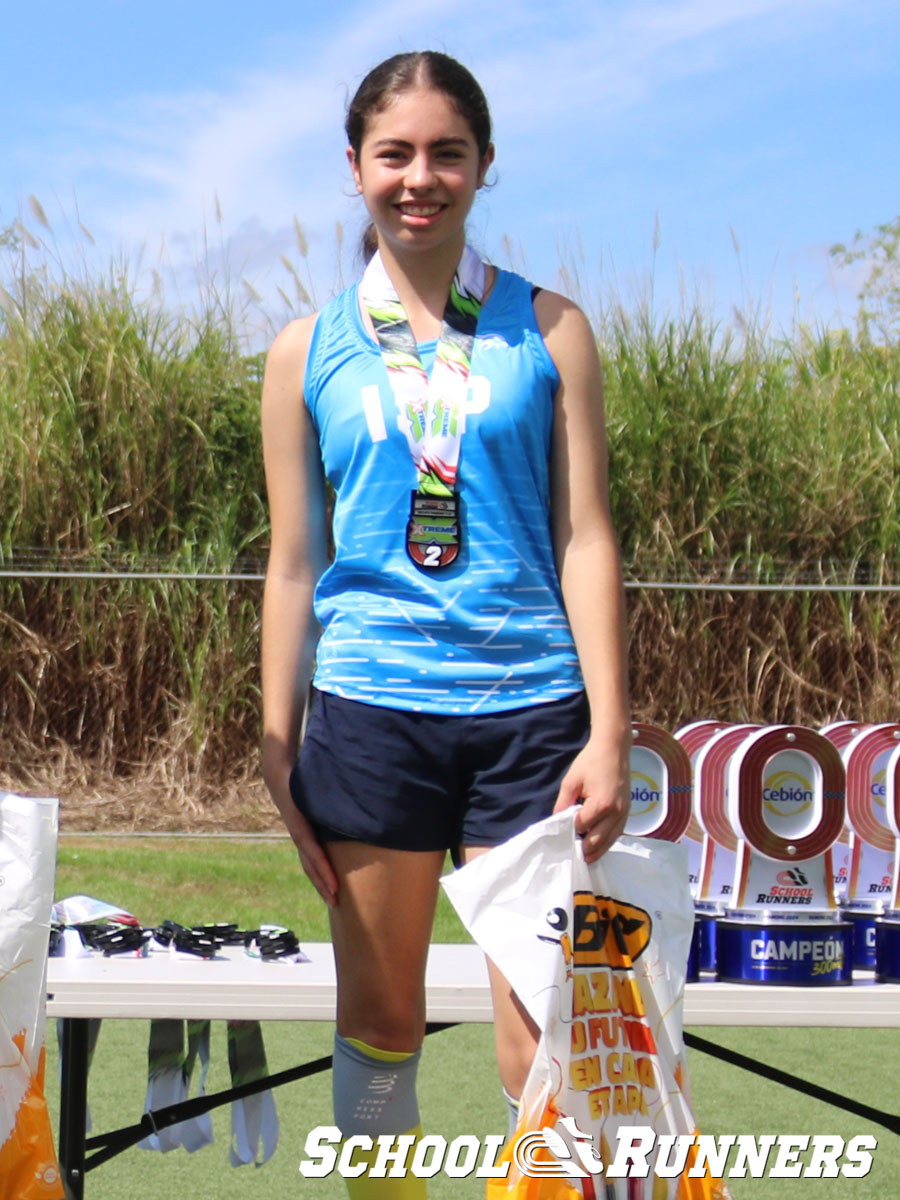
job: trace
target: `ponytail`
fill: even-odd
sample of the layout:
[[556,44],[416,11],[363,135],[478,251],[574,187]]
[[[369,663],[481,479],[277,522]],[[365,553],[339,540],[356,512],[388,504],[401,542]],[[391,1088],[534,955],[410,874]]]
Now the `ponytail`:
[[359,250],[363,263],[366,264],[372,259],[378,250],[378,243],[376,227],[371,221],[366,227],[361,237]]

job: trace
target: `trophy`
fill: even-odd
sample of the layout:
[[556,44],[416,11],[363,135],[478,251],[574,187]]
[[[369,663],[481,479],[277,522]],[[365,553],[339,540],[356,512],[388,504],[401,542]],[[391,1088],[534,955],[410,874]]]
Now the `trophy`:
[[692,789],[690,760],[682,745],[668,732],[652,724],[634,723],[632,727],[632,745],[630,755],[631,785],[631,807],[625,830],[628,834],[678,842],[684,838],[692,819],[691,793]]
[[704,832],[697,899],[728,906],[732,898],[738,842],[729,818],[727,769],[731,756],[748,735],[760,727],[749,724],[729,725],[713,735],[698,752],[695,763],[695,813]]
[[845,773],[840,753],[829,739],[804,726],[767,726],[748,733],[730,755],[727,764],[727,810],[737,843],[733,888],[723,917],[717,923],[717,978],[733,981],[815,986],[840,985],[852,983],[853,925],[841,919],[835,905],[832,848],[841,835],[845,816]]
[[888,760],[900,742],[900,724],[881,724],[863,728],[842,751],[847,777],[847,817],[851,832],[850,847],[850,870],[846,897],[848,902],[877,899],[884,903],[890,900],[893,888],[896,835],[888,820],[886,801]]
[[[715,971],[715,920],[724,907],[719,899],[704,899],[700,897],[700,883],[705,833],[696,815],[698,794],[695,786],[693,796],[693,810],[691,820],[682,840],[687,848],[690,878],[695,910],[697,973],[701,970]],[[696,778],[697,773],[696,764],[700,752],[714,735],[731,727],[729,723],[713,720],[698,720],[682,727],[675,732],[674,737],[684,748],[690,759],[692,778]]]
[[874,963],[877,978],[881,981],[900,983],[900,743],[889,754],[885,772],[886,798],[886,813],[889,825],[897,839],[894,858],[892,887],[888,909],[873,921]]
[[[674,735],[675,740],[680,743],[688,755],[692,778],[695,772],[696,760],[699,752],[712,736],[724,729],[729,728],[728,723],[711,720],[700,720],[679,728]],[[688,851],[689,868],[692,893],[696,899],[698,895],[704,832],[692,810],[692,816],[682,840]]]
[[[850,831],[845,822],[841,836],[833,848],[833,862],[835,870],[834,888],[836,900],[840,903],[846,895],[850,871]],[[856,735],[869,726],[853,721],[837,721],[820,727],[819,732],[835,745],[838,750],[842,751]]]

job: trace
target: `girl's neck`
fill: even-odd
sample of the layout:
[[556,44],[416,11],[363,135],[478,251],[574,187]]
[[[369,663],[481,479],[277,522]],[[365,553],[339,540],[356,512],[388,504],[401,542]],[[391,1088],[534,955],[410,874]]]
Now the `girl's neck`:
[[422,251],[405,254],[390,247],[380,247],[383,263],[403,306],[417,343],[439,337],[444,312],[453,278],[459,264],[465,242],[460,241],[436,248],[432,251]]

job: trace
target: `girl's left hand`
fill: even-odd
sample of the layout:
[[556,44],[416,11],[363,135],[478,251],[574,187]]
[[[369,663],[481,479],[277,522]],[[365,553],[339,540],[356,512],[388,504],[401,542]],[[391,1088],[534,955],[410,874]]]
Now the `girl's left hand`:
[[562,781],[553,812],[559,812],[578,804],[580,808],[576,818],[576,832],[582,837],[585,862],[594,862],[604,854],[624,830],[630,808],[630,762],[627,742],[621,745],[599,744],[591,739],[576,757]]

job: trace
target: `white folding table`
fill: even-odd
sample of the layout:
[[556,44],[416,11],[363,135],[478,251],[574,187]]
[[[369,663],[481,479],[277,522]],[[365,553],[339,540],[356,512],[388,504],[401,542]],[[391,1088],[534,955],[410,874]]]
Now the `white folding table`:
[[[143,960],[127,955],[103,956],[95,952],[88,958],[51,958],[48,962],[48,1016],[63,1018],[172,1018],[185,1019],[330,1020],[334,1019],[336,986],[331,943],[303,943],[309,963],[267,962],[246,956],[240,948],[226,947],[211,961],[184,954],[152,954]],[[719,983],[711,979],[686,985],[684,1025],[828,1026],[900,1027],[900,985],[875,983],[872,974],[856,972],[854,985],[801,987]],[[440,944],[431,946],[426,973],[427,1018],[433,1022],[491,1023],[492,1015],[488,978],[482,952],[473,944]]]
[[[73,1198],[81,1200],[84,1186],[88,1019],[250,1019],[263,1021],[334,1020],[336,984],[331,944],[313,943],[302,946],[309,962],[264,961],[246,956],[241,948],[225,948],[211,961],[185,954],[155,953],[146,958],[124,955],[49,959],[47,1015],[63,1021],[61,1103],[59,1149],[60,1165]],[[796,987],[718,983],[710,979],[686,985],[684,1010],[684,1025],[900,1027],[900,985],[875,983],[870,975],[862,974],[850,986]],[[435,1025],[492,1022],[489,982],[483,956],[475,945],[432,945],[426,972],[427,1020]]]

